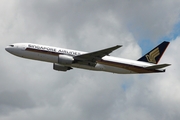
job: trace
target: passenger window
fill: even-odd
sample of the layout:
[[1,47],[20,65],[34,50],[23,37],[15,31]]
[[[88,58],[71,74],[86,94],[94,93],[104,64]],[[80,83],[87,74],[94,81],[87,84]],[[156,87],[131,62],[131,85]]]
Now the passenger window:
[[12,47],[14,47],[14,45],[9,45]]

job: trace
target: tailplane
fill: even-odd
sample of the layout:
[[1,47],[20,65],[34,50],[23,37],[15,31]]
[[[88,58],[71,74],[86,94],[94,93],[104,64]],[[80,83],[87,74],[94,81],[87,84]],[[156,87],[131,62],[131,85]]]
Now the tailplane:
[[159,69],[172,65],[170,64],[158,64],[160,65],[155,65],[147,67],[145,68],[148,69]]
[[155,64],[157,64],[162,56],[167,47],[168,47],[169,43],[170,42],[165,41],[163,42],[152,50],[139,59],[137,60],[140,61],[147,62]]

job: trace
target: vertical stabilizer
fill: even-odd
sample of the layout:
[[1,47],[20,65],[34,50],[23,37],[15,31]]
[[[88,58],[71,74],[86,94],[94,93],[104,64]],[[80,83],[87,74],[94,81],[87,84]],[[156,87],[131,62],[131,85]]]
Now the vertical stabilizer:
[[169,44],[169,42],[165,41],[163,42],[156,47],[152,50],[139,59],[137,60],[140,61],[147,62],[157,64],[165,51]]

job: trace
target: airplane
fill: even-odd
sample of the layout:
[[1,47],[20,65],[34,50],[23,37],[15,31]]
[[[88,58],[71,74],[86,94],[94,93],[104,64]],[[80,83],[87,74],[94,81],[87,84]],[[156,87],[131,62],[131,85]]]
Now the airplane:
[[121,74],[132,74],[153,73],[158,73],[165,72],[164,68],[171,65],[172,64],[158,64],[159,61],[170,42],[164,41],[156,47],[146,54],[137,60],[133,60],[121,58],[114,57],[109,55],[110,53],[119,48],[123,46],[122,45],[118,45],[104,49],[92,52],[85,52],[67,49],[48,46],[30,43],[18,43],[12,44],[6,47],[5,50],[14,55],[17,56],[24,58],[42,61],[53,63],[53,69],[59,71],[66,71],[70,70],[74,68],[80,68],[90,70],[98,71],[102,71]]

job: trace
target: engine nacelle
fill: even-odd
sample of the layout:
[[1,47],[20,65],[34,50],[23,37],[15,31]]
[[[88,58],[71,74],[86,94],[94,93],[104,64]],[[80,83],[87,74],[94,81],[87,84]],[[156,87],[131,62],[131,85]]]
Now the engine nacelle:
[[53,69],[59,71],[66,71],[72,69],[71,67],[63,66],[56,63],[53,64]]
[[71,56],[65,55],[59,55],[58,60],[59,65],[60,64],[67,65],[71,65],[74,60],[75,59]]

